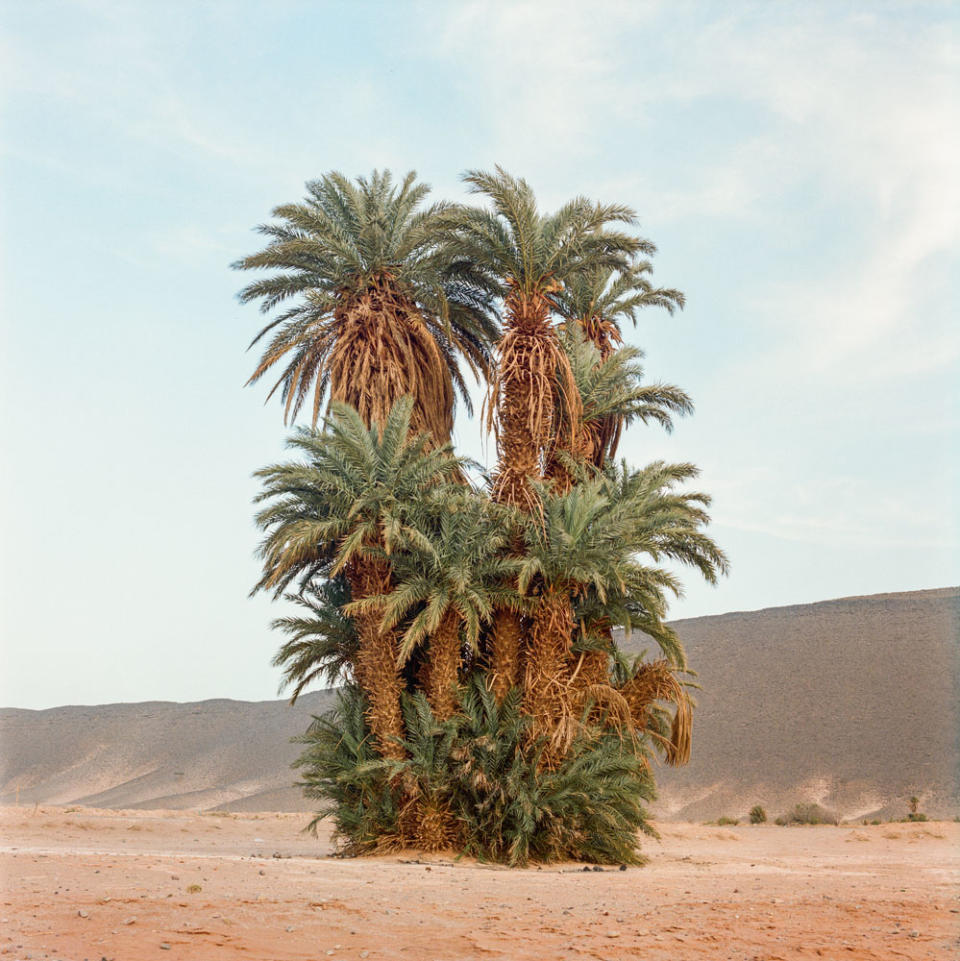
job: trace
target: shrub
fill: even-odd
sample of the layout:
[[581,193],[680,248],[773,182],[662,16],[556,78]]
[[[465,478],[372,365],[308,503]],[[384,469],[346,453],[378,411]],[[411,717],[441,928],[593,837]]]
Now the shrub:
[[929,820],[928,815],[922,812],[911,812],[904,820],[908,822],[925,822]]
[[739,824],[739,819],[727,817],[728,816],[722,816],[716,820],[715,824],[719,826],[733,826]]
[[500,706],[486,687],[484,676],[475,674],[462,693],[462,713],[445,722],[436,721],[423,694],[404,696],[405,759],[385,760],[376,753],[364,718],[364,696],[354,685],[342,688],[334,711],[315,719],[308,732],[297,740],[308,746],[295,764],[303,771],[305,794],[328,805],[307,827],[314,829],[322,818],[331,816],[342,853],[350,855],[412,847],[434,851],[452,846],[478,859],[516,865],[572,859],[607,864],[639,864],[638,831],[653,835],[643,803],[654,796],[645,741],[584,725],[559,764],[553,768],[545,763],[547,742],[529,740],[529,719],[520,712],[520,691],[511,691]]
[[751,824],[759,824],[767,822],[767,814],[764,808],[760,805],[756,805],[749,811],[749,820]]
[[815,803],[798,803],[790,812],[775,819],[775,823],[782,826],[795,824],[808,825],[821,825],[826,824],[835,825],[839,824],[839,819],[835,814]]

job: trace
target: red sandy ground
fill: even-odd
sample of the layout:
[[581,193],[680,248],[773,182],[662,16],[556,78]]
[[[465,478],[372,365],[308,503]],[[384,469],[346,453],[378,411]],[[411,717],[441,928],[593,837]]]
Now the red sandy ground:
[[43,807],[0,809],[2,888],[0,957],[78,961],[166,961],[379,959],[596,959],[793,961],[797,959],[960,959],[960,823],[823,827],[661,825],[662,841],[643,844],[651,862],[643,868],[586,873],[573,866],[515,871],[410,855],[354,860],[331,859],[328,835],[317,840],[301,833],[304,815],[113,811]]

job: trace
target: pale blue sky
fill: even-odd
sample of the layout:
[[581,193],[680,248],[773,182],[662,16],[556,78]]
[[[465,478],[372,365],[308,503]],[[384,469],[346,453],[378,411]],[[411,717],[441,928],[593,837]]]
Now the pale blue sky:
[[[499,163],[532,182],[546,208],[579,193],[635,206],[645,235],[657,242],[656,280],[686,291],[689,307],[675,318],[651,311],[629,339],[646,350],[649,375],[687,388],[698,408],[669,438],[655,428],[633,430],[623,450],[634,463],[661,457],[698,462],[715,501],[713,533],[730,554],[733,574],[716,589],[694,580],[673,612],[681,617],[958,583],[958,212],[960,208],[957,7],[950,3],[622,3],[14,2],[0,3],[2,91],[2,451],[1,705],[30,707],[126,700],[273,697],[278,681],[268,623],[282,608],[245,595],[257,576],[251,471],[280,456],[285,433],[278,406],[263,407],[264,388],[241,388],[255,359],[244,351],[261,318],[234,298],[245,279],[227,266],[262,242],[251,230],[275,205],[301,198],[304,181],[333,168],[355,176],[377,166],[418,171],[440,197],[461,198],[460,171]],[[458,420],[459,449],[487,458],[478,423]]]

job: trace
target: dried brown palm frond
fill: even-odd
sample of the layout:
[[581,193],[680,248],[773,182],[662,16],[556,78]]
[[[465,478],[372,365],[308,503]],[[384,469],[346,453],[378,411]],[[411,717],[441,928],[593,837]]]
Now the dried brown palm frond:
[[[398,292],[388,276],[378,277],[361,295],[349,299],[335,311],[336,339],[330,348],[330,399],[352,404],[367,424],[383,424],[394,403],[405,395],[414,399],[410,428],[415,433],[430,433],[438,444],[446,443],[452,430],[453,390],[451,375],[437,343],[413,305]],[[317,394],[314,404],[315,414],[320,401]]]
[[[689,761],[692,737],[692,717],[693,703],[686,685],[678,679],[678,670],[666,658],[641,665],[621,688],[620,692],[629,706],[634,725],[660,743],[667,763],[673,766],[681,766]],[[659,703],[671,704],[674,713],[669,735],[664,735],[655,722],[653,713]]]

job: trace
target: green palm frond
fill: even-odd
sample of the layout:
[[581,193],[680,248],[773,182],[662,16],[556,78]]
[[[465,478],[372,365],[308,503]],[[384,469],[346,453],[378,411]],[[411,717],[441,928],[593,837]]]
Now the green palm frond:
[[[575,274],[556,297],[556,307],[559,314],[569,322],[579,325],[604,355],[615,345],[621,342],[621,324],[628,320],[636,327],[641,310],[652,307],[664,308],[671,314],[685,306],[685,297],[681,291],[670,288],[655,288],[651,282],[652,266],[648,260],[634,260],[625,270],[600,268]],[[653,255],[656,247],[645,241],[644,255]]]
[[554,285],[551,296],[573,277],[598,269],[629,270],[635,256],[649,249],[648,243],[611,225],[633,226],[636,214],[626,205],[599,204],[580,196],[551,214],[540,213],[531,185],[522,178],[514,177],[498,165],[493,173],[476,170],[468,171],[463,178],[473,192],[487,197],[493,209],[488,210],[462,206],[449,207],[440,217],[448,232],[446,243],[464,275],[487,294],[505,299],[514,287],[527,295]]
[[453,481],[463,465],[447,448],[433,449],[427,436],[408,436],[412,401],[408,397],[396,403],[380,434],[376,427],[368,428],[353,408],[335,404],[323,431],[301,428],[287,443],[303,457],[301,461],[270,466],[255,473],[264,483],[256,501],[268,504],[257,514],[256,523],[267,534],[259,549],[265,573],[253,590],[271,590],[278,597],[296,577],[309,579],[324,573],[338,574],[355,556],[387,556],[397,544],[418,534],[409,521],[418,501]]
[[275,619],[270,626],[288,636],[271,662],[273,666],[283,668],[280,692],[291,687],[290,703],[294,703],[306,688],[316,683],[334,684],[350,677],[357,650],[357,635],[351,619],[343,613],[343,608],[349,601],[349,589],[343,577],[310,584],[303,593],[286,595],[286,599],[304,609],[305,613],[298,616],[288,616]]

